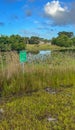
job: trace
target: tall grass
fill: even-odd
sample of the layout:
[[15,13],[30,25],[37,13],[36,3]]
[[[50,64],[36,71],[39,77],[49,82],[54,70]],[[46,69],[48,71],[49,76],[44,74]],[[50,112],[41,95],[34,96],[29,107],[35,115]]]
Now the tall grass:
[[63,51],[68,50],[75,50],[75,46],[69,47],[65,48],[67,47],[62,47],[54,45],[49,44],[45,43],[47,44],[27,44],[26,46],[26,50],[29,52],[37,53],[38,52],[41,50],[65,50]]
[[[3,61],[3,68],[4,69],[0,68],[0,96],[6,96],[22,94],[30,94],[35,91],[42,90],[47,87],[49,88],[60,89],[62,87],[70,87],[75,86],[75,63],[74,54],[72,53],[63,53],[65,54],[60,53],[56,53],[52,54],[52,58],[51,56],[47,57],[47,58],[44,63],[39,61],[39,63],[38,65],[36,60],[36,64],[32,63],[25,63],[24,68],[24,74],[23,72],[21,64],[19,62],[19,57],[17,53],[15,52],[7,52],[9,53],[1,54],[1,57],[5,56],[5,61]],[[2,59],[1,60],[2,62]]]

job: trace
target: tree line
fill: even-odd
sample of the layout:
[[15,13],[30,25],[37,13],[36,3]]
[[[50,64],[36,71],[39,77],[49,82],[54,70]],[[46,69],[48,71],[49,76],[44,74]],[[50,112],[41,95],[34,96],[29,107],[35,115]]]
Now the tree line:
[[75,37],[73,33],[74,32],[70,32],[62,31],[63,32],[59,32],[57,37],[56,38],[52,38],[52,44],[55,45],[63,47],[68,47],[75,46]]
[[35,36],[29,37],[31,38],[27,37],[23,37],[19,35],[13,35],[9,36],[1,35],[0,38],[0,51],[11,51],[16,50],[17,51],[24,50],[26,48],[26,44],[37,44],[41,41],[45,42],[45,43],[49,41],[50,40],[45,39]]
[[57,37],[56,38],[52,38],[52,40],[51,40],[46,39],[35,36],[31,36],[30,38],[28,37],[23,37],[19,35],[13,35],[9,36],[1,35],[0,38],[0,51],[11,51],[16,50],[17,51],[24,50],[26,48],[26,44],[37,44],[41,42],[42,41],[44,43],[50,42],[51,41],[51,44],[63,47],[64,45],[64,47],[68,47],[75,46],[75,37],[73,33],[74,32],[70,32],[62,31],[63,32],[59,32]]

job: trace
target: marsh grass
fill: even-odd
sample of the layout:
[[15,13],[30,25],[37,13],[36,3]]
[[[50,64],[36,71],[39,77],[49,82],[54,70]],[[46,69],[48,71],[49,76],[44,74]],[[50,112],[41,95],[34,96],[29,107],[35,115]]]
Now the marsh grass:
[[[74,130],[75,128],[75,57],[74,59],[75,55],[74,53],[58,53],[56,52],[51,55],[53,56],[48,56],[46,60],[44,62],[39,61],[37,64],[37,60],[34,62],[29,63],[29,62],[25,63],[24,73],[23,73],[21,64],[19,62],[19,58],[17,53],[15,52],[10,52],[8,53],[2,54],[2,57],[6,57],[3,62],[3,71],[1,66],[0,71],[0,130],[36,130]],[[47,88],[51,90],[51,91],[55,91],[55,93],[47,92],[46,90]],[[54,121],[48,121],[49,118],[53,118],[56,120]],[[1,113],[1,109],[3,109],[3,113]]]
[[39,89],[43,89],[47,87],[53,88],[67,87],[71,87],[75,85],[75,69],[74,67],[75,63],[74,54],[70,53],[70,55],[68,52],[63,54],[61,53],[56,53],[52,54],[52,58],[51,56],[47,57],[47,59],[43,62],[44,61],[37,63],[37,60],[36,63],[25,63],[24,68],[24,74],[23,72],[21,64],[19,62],[19,58],[17,53],[15,52],[10,52],[5,54],[6,56],[5,64],[4,69],[3,71],[0,70],[1,71],[0,76],[0,82],[1,96],[13,95],[23,93],[29,93],[34,91],[38,91]]
[[[74,94],[72,93],[74,89],[73,87],[71,88],[65,88],[65,91],[63,88],[62,91],[60,93],[53,95],[54,94],[49,94],[44,91],[39,91],[29,96],[26,95],[26,96],[15,98],[15,97],[10,101],[6,103],[5,103],[1,106],[0,104],[0,106],[4,111],[3,117],[1,121],[0,119],[0,129],[3,130],[8,130],[12,129],[17,130],[36,130],[34,129],[41,130],[61,130],[65,129],[66,130],[75,129],[75,123],[74,119],[75,115],[74,109],[75,105]],[[57,121],[53,121],[49,122],[48,119],[49,117],[57,119],[55,120]]]
[[62,47],[54,45],[52,45],[47,43],[45,44],[27,44],[26,46],[26,50],[29,52],[37,53],[38,52],[41,50],[60,50],[62,51],[65,50],[63,51],[68,50],[72,50],[70,51],[74,50],[75,52],[75,46],[69,47],[65,48],[67,47]]

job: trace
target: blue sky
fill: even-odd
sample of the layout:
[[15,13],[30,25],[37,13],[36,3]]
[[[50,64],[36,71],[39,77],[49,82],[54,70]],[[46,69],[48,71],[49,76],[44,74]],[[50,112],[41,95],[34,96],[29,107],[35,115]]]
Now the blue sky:
[[40,0],[4,0],[0,1],[0,34],[7,35],[18,34],[24,36],[32,36],[32,35],[41,37],[51,39],[52,37],[56,37],[58,32],[63,31],[71,31],[75,33],[75,0]]

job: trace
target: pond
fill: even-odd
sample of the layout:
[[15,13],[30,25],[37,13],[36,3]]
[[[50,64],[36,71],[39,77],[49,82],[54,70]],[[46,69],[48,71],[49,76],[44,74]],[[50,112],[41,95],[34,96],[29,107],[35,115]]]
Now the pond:
[[51,50],[41,50],[36,54],[34,54],[29,52],[27,55],[28,62],[33,62],[38,61],[36,62],[40,61],[44,61],[47,57],[51,55]]
[[51,50],[41,50],[40,52],[39,50],[39,55],[46,55],[51,54]]
[[[75,50],[70,50],[66,49],[68,50],[40,50],[37,54],[29,52],[27,55],[28,62],[31,63],[31,62],[34,63],[42,63],[40,62],[45,63],[49,63],[54,60],[52,59],[56,59],[55,60],[59,59],[57,60],[62,59],[66,57],[64,56],[69,57],[75,58]],[[61,61],[60,62],[61,64]]]

